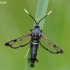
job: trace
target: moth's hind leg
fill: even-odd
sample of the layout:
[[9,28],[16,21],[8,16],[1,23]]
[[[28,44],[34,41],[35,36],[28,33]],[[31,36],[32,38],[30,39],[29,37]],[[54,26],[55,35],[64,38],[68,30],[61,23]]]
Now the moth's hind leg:
[[29,66],[34,67],[34,63],[32,62],[31,62],[31,58],[29,58],[28,61],[32,63],[31,64],[31,65]]
[[31,58],[29,58],[28,61],[31,61]]
[[36,63],[37,62],[40,60],[36,59]]

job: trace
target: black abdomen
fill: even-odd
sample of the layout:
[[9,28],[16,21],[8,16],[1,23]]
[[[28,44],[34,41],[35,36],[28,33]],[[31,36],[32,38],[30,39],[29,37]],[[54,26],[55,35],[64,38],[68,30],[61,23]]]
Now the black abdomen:
[[31,62],[34,63],[36,59],[37,52],[38,48],[38,44],[37,40],[34,40],[31,44]]

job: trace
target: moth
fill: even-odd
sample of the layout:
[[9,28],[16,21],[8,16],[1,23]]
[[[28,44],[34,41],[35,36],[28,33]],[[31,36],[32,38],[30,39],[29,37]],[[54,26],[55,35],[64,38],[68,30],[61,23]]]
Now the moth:
[[56,45],[52,42],[45,36],[43,34],[41,29],[40,31],[40,26],[39,25],[41,21],[51,13],[54,11],[51,11],[42,18],[37,22],[36,21],[32,15],[25,9],[22,9],[34,20],[35,24],[35,25],[33,29],[31,29],[29,33],[23,36],[16,39],[10,41],[4,44],[7,46],[10,46],[11,48],[16,49],[20,47],[23,47],[29,44],[30,44],[31,56],[31,57],[27,60],[31,62],[31,65],[29,66],[34,67],[35,60],[37,63],[38,61],[37,57],[36,59],[39,43],[41,46],[42,48],[43,46],[43,48],[51,53],[56,54],[63,53],[63,50],[62,50]]

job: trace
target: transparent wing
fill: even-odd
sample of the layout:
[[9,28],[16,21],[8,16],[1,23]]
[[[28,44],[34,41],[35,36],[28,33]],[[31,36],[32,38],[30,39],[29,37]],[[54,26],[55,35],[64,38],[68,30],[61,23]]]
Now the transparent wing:
[[49,40],[42,34],[41,35],[42,37],[40,41],[40,44],[43,48],[51,53],[55,54],[62,53],[64,52],[57,46]]
[[16,49],[20,47],[23,47],[30,43],[31,39],[30,40],[31,33],[30,33],[26,35],[18,38],[10,41],[4,44],[7,46],[11,46],[9,47]]

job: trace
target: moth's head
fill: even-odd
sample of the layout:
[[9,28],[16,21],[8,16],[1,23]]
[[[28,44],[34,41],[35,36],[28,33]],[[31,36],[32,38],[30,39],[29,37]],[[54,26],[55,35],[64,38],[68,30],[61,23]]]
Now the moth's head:
[[37,23],[36,22],[34,27],[36,28],[40,28],[39,24]]

